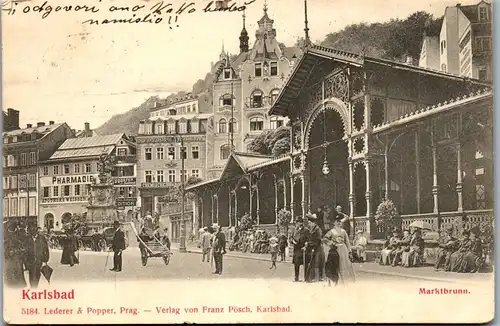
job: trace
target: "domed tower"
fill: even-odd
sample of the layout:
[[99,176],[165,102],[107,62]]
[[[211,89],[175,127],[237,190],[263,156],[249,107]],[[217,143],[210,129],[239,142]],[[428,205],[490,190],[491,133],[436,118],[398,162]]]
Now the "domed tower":
[[248,33],[245,26],[245,21],[246,15],[245,17],[245,12],[243,12],[243,27],[239,37],[240,43],[240,53],[247,52],[249,51],[249,38]]

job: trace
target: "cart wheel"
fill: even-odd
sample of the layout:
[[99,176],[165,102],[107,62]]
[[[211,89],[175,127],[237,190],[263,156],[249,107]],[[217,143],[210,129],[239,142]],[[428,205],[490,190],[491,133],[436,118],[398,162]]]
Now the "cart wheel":
[[165,265],[168,265],[170,261],[170,254],[165,254],[164,253],[163,258]]
[[145,266],[147,265],[148,256],[146,255],[141,255],[141,257],[142,265]]

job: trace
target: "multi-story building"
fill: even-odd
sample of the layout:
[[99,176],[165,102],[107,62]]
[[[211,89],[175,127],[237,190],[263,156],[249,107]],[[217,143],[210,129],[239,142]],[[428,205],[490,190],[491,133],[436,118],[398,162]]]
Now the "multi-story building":
[[[135,144],[124,134],[114,134],[112,135],[78,138],[68,139],[47,159],[40,164],[40,216],[45,228],[59,230],[73,214],[82,214],[86,212],[90,193],[91,185],[98,177],[98,165],[99,158],[103,153],[115,158],[115,168],[112,174],[117,194],[116,207],[123,219],[132,217],[136,197],[135,182]],[[104,221],[89,221],[90,224],[97,224]]]
[[3,130],[4,132],[9,131],[20,129],[19,124],[19,111],[11,108],[10,108],[6,110],[8,111],[7,112],[3,111]]
[[245,25],[245,16],[243,16],[243,28],[240,34],[240,53],[233,58],[227,53],[222,52],[218,61],[213,68],[214,77],[213,94],[213,112],[214,126],[213,135],[207,136],[209,153],[207,159],[207,167],[209,171],[209,178],[218,177],[232,150],[245,153],[249,144],[255,137],[264,131],[278,128],[287,122],[286,118],[269,116],[268,112],[271,105],[276,99],[285,78],[301,53],[300,47],[286,47],[279,43],[276,37],[276,30],[273,26],[274,22],[268,15],[268,10],[265,4],[263,17],[258,21],[258,28],[255,35],[256,39],[253,47],[249,49],[249,37]]
[[189,94],[182,98],[164,105],[158,105],[151,111],[149,119],[140,122],[138,134],[136,138],[137,144],[137,186],[139,190],[138,206],[140,207],[142,216],[148,213],[155,214],[161,214],[162,206],[165,198],[172,186],[178,185],[181,181],[181,142],[184,146],[185,178],[193,177],[205,179],[206,147],[206,137],[209,119],[212,114],[200,112],[197,98],[192,98]]
[[16,218],[19,219],[26,219],[30,223],[35,223],[38,225],[43,225],[43,221],[39,218],[39,176],[38,174],[40,162],[48,159],[67,138],[74,137],[73,133],[69,126],[65,123],[56,124],[51,120],[48,125],[40,121],[35,127],[29,123],[26,128],[9,131],[3,133],[4,150],[3,153],[3,215],[4,219]]
[[[439,39],[435,37],[424,36],[419,66],[426,68],[441,70],[441,71],[476,79],[491,81],[493,76],[492,63],[492,17],[491,4],[482,0],[479,4],[465,6],[458,4],[453,7],[447,7],[445,11],[441,28]],[[438,52],[438,57],[434,54]]]

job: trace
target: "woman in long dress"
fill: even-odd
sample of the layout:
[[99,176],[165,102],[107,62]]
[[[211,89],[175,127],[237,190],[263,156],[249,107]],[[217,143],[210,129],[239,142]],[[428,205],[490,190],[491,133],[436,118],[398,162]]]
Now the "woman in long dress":
[[[336,218],[334,222],[334,227],[325,234],[324,239],[325,243],[329,245],[330,249],[325,267],[327,276],[331,280],[330,276],[336,277],[335,276],[337,270],[339,279],[342,283],[353,282],[355,278],[354,270],[352,264],[352,255],[350,241],[347,232],[342,227],[342,222],[340,218]],[[338,255],[338,270],[335,265],[336,255]]]
[[67,233],[67,234],[64,240],[63,241],[63,250],[60,263],[64,265],[70,265],[72,268],[75,264],[79,264],[79,261],[75,254],[75,252],[79,249],[78,246],[78,240],[76,236],[74,235],[74,231],[68,228]]

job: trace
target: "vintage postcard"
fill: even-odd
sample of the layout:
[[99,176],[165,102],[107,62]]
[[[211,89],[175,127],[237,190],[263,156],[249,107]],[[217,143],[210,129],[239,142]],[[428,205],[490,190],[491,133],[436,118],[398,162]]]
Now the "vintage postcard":
[[3,232],[4,320],[8,323],[68,324],[349,322],[354,323],[483,323],[494,319],[493,72],[492,37],[493,3],[480,0],[259,0],[4,0],[2,9],[3,109]]

